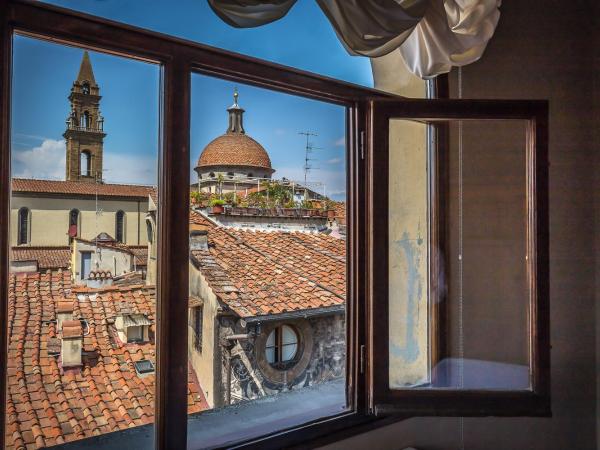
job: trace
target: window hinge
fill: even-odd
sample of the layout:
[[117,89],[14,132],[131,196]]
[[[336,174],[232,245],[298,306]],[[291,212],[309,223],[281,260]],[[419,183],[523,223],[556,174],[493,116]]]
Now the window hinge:
[[365,131],[361,131],[360,134],[360,152],[361,160],[364,160],[365,158]]
[[365,345],[361,345],[360,348],[360,373],[363,374],[364,374],[365,368]]

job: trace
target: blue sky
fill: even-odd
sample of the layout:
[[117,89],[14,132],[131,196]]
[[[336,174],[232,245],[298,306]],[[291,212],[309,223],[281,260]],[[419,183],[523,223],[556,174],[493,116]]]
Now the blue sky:
[[[227,49],[365,85],[373,85],[368,58],[351,57],[341,45],[325,17],[313,1],[300,1],[283,20],[260,28],[240,30],[230,27],[217,18],[204,1],[186,0],[177,3],[178,9],[165,1],[131,0],[125,4],[118,0],[56,1],[52,3],[190,39]],[[194,74],[192,80],[192,117],[191,154],[193,167],[205,144],[224,132],[227,124],[226,108],[232,103],[233,86],[237,86],[240,93],[240,105],[246,109],[245,120],[246,132],[260,142],[270,154],[277,176],[301,180],[305,140],[297,132],[308,130],[319,134],[312,141],[320,150],[315,150],[313,165],[321,169],[312,172],[308,179],[325,183],[328,195],[340,199],[344,197],[344,111],[342,107]],[[64,142],[62,138],[69,109],[68,95],[79,68],[83,50],[16,36],[14,50],[12,127],[13,175],[64,179]],[[101,109],[105,119],[105,180],[113,182],[156,183],[159,67],[90,51],[95,77],[101,88]]]

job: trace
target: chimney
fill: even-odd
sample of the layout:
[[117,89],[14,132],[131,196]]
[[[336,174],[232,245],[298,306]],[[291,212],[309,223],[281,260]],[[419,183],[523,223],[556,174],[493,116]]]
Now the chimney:
[[208,250],[208,229],[206,226],[195,224],[190,224],[189,239],[190,237],[190,250]]
[[74,309],[73,302],[69,300],[59,300],[57,306],[56,316],[57,320],[57,329],[59,332],[62,328],[65,321],[73,321],[73,315]]
[[82,362],[83,332],[81,322],[77,320],[65,320],[62,324],[62,336],[61,355],[62,367],[65,368],[81,366]]

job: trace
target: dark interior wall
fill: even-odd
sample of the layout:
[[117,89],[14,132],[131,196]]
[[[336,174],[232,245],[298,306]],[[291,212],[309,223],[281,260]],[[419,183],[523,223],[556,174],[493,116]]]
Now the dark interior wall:
[[594,210],[595,266],[595,288],[596,310],[596,386],[597,390],[596,413],[596,444],[598,449],[600,449],[600,420],[598,420],[600,409],[600,255],[600,139],[600,31],[598,31],[600,26],[600,2],[594,2],[594,6],[593,15],[594,19],[593,28],[593,47],[592,51],[593,63],[592,67],[593,73],[593,90],[594,94],[593,98],[594,104],[593,110],[594,116],[593,127],[594,133],[593,137],[595,145],[594,148],[594,188],[593,192]]
[[[502,3],[500,24],[482,60],[463,69],[463,96],[473,98],[525,98],[550,100],[550,243],[552,370],[553,418],[466,418],[463,423],[460,418],[414,418],[330,445],[327,449],[402,449],[410,445],[420,449],[537,449],[542,450],[597,449],[596,405],[598,377],[596,373],[597,342],[596,329],[600,314],[595,308],[595,293],[599,293],[600,265],[595,257],[600,249],[598,233],[599,218],[600,158],[597,154],[600,138],[598,113],[599,81],[600,64],[596,55],[600,40],[592,22],[598,2],[575,0],[565,3],[554,0],[513,0]],[[456,77],[452,77],[452,86],[456,88]]]

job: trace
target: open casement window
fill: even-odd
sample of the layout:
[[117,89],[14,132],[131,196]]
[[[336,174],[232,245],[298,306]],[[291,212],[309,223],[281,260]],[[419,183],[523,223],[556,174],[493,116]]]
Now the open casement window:
[[[408,100],[385,93],[222,50],[43,4],[12,0],[1,5],[0,29],[3,33],[0,100],[0,286],[0,344],[7,349],[10,198],[10,114],[12,101],[10,88],[13,36],[19,34],[153,63],[161,69],[158,205],[147,217],[150,266],[155,265],[156,307],[156,359],[136,368],[138,373],[155,371],[154,428],[140,433],[127,429],[88,443],[90,448],[105,446],[108,438],[118,447],[170,449],[207,447],[203,432],[220,433],[206,423],[215,413],[188,420],[188,384],[182,381],[188,372],[188,299],[190,295],[190,147],[192,75],[206,75],[342,106],[345,114],[346,211],[344,219],[345,241],[345,373],[342,389],[343,408],[327,409],[312,401],[294,402],[290,416],[295,422],[253,411],[254,417],[275,417],[275,421],[259,427],[248,421],[253,432],[234,433],[243,421],[227,418],[218,448],[283,448],[319,445],[389,423],[374,416],[400,412],[399,419],[412,415],[549,414],[548,246],[547,201],[547,104],[543,102]],[[281,360],[294,357],[308,341],[300,328],[272,340]],[[0,351],[0,412],[6,417],[7,353]],[[300,407],[315,404],[316,413],[297,414]],[[82,224],[69,221],[75,238]],[[9,429],[1,420],[0,443]],[[203,354],[208,354],[208,333],[204,333]],[[215,172],[208,172],[201,180],[215,180]],[[276,374],[265,357],[265,368]],[[208,307],[202,312],[208,324]]]
[[[540,101],[417,100],[371,101],[370,106],[371,133],[370,146],[371,203],[370,258],[371,262],[369,408],[374,415],[401,413],[408,415],[550,415],[549,380],[548,241],[547,182],[547,102]],[[414,143],[420,140],[429,142],[424,152]]]

